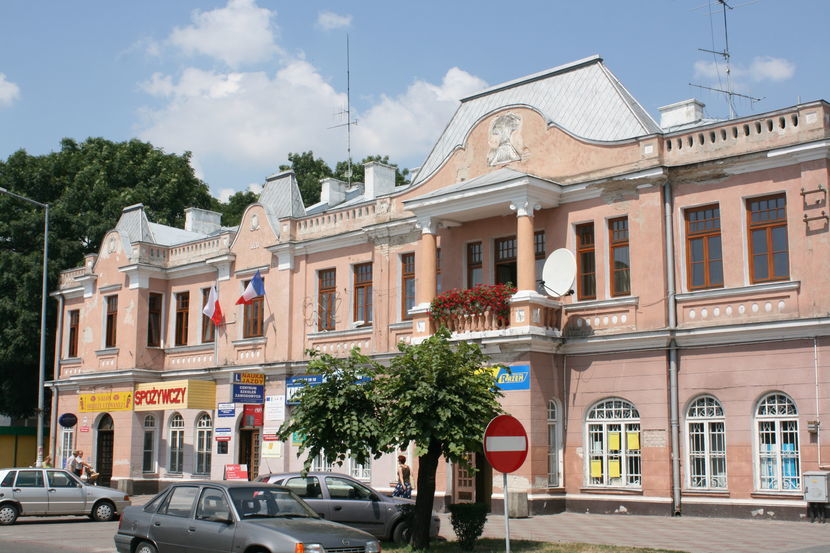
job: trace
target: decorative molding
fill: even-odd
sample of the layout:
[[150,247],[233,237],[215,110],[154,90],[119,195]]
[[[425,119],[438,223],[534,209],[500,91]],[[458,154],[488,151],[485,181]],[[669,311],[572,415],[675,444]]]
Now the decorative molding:
[[258,345],[267,343],[267,339],[264,337],[257,337],[253,338],[248,338],[237,340],[232,340],[231,342],[234,347],[242,347],[250,345]]
[[217,281],[225,281],[230,279],[230,268],[234,261],[236,256],[233,253],[207,259],[204,262],[208,265],[213,266],[217,272]]
[[541,209],[541,204],[534,199],[528,196],[525,196],[512,200],[509,206],[510,210],[516,212],[517,217],[527,216],[531,217],[533,216],[533,212]]
[[238,278],[243,278],[248,276],[252,276],[258,271],[262,274],[268,274],[270,267],[268,264],[263,266],[251,267],[243,269],[238,270],[234,272],[234,276]]
[[122,289],[122,284],[118,283],[119,284],[115,284],[99,287],[98,290],[99,293],[104,294],[118,291]]
[[394,323],[390,323],[387,327],[391,330],[402,330],[411,329],[413,326],[413,320],[406,320],[400,322]]
[[342,330],[316,332],[307,334],[306,337],[309,340],[316,340],[328,338],[345,337],[356,335],[372,334],[373,330],[373,326],[365,326],[357,328]]
[[166,348],[162,348],[165,354],[174,354],[192,352],[196,351],[200,351],[213,350],[215,346],[214,342],[213,342],[199,344],[180,346],[174,346]]
[[433,234],[433,235],[437,233],[437,222],[434,218],[427,216],[419,216],[417,219],[415,224],[416,228],[420,229],[422,234]]
[[111,347],[113,348],[105,348],[98,350],[95,351],[95,355],[99,357],[104,356],[113,355],[117,355],[119,351],[119,348],[115,347]]
[[800,288],[800,281],[786,281],[784,282],[768,283],[732,288],[724,288],[712,289],[676,294],[675,298],[680,303],[689,301],[702,300],[747,295],[770,293],[795,290]]
[[580,301],[568,304],[564,304],[563,308],[565,312],[589,309],[600,309],[620,307],[625,306],[638,305],[639,299],[637,296],[630,296],[626,297],[606,300],[598,300]]

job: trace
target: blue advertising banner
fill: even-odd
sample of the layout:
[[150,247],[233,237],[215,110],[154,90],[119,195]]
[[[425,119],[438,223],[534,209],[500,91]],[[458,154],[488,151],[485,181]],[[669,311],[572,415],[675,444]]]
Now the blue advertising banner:
[[499,369],[496,378],[497,387],[503,391],[526,390],[530,390],[530,365],[514,365],[509,367],[510,373],[504,368]]
[[217,411],[218,413],[218,417],[235,417],[235,407],[234,403],[219,403]]
[[260,385],[244,384],[232,384],[232,402],[237,403],[262,404],[264,403],[264,386]]
[[286,398],[285,403],[288,405],[295,405],[300,402],[292,400],[297,391],[307,385],[318,385],[322,383],[322,375],[306,375],[302,376],[289,377],[286,381]]

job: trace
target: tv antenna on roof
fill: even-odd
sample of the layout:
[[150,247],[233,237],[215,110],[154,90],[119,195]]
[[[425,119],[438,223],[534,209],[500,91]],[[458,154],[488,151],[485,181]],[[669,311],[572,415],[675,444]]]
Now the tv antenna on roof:
[[352,170],[351,147],[351,125],[357,125],[358,121],[351,118],[350,101],[350,64],[349,41],[349,36],[347,32],[346,37],[346,59],[347,65],[346,69],[347,77],[347,103],[345,109],[335,114],[335,116],[346,116],[346,122],[329,127],[329,129],[347,127],[347,163],[348,165],[346,173],[348,186],[351,187]]
[[[731,59],[729,50],[727,16],[727,9],[731,10],[735,8],[727,4],[726,0],[714,0],[723,6],[723,14],[724,40],[724,48],[722,51],[699,48],[698,50],[716,55],[722,57],[725,65],[726,81],[726,89],[710,87],[692,83],[689,83],[690,86],[721,93],[725,95],[729,109],[729,118],[733,120],[736,116],[734,102],[734,98],[737,97],[748,99],[752,103],[761,101],[763,99],[734,92],[731,80]],[[710,23],[712,13],[710,8]],[[711,9],[711,2],[708,4]],[[720,78],[719,72],[718,77]]]

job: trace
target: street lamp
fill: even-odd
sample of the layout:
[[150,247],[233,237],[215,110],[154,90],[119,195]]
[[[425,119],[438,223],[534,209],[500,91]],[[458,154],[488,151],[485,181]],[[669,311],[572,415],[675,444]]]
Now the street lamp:
[[44,394],[45,374],[46,326],[47,273],[48,247],[49,209],[49,204],[39,202],[0,187],[0,193],[7,194],[40,207],[44,209],[44,244],[42,278],[42,291],[41,316],[39,370],[37,416],[37,446],[36,467],[42,467],[43,454]]

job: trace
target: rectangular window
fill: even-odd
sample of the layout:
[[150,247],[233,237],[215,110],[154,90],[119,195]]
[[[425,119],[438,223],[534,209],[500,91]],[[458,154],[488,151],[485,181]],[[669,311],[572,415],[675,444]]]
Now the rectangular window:
[[189,292],[176,293],[176,306],[175,329],[175,346],[181,346],[187,345],[188,341],[189,305]]
[[442,282],[441,267],[441,248],[437,248],[436,251],[436,293],[441,295],[443,288]]
[[517,281],[517,269],[516,256],[517,248],[516,237],[495,239],[495,284],[511,284],[515,285]]
[[535,268],[535,275],[537,292],[544,295],[545,291],[542,279],[542,271],[546,259],[545,236],[545,231],[537,231],[534,235]]
[[614,296],[630,295],[630,267],[629,244],[629,237],[628,220],[626,216],[620,218],[612,219],[608,221],[609,228],[611,271],[611,295]]
[[147,415],[144,420],[144,432],[142,458],[142,471],[146,473],[154,472],[155,466],[155,417],[152,415]]
[[336,291],[336,269],[318,271],[318,330],[335,330]]
[[591,300],[596,299],[596,279],[594,223],[584,223],[576,226],[577,266],[578,300]]
[[482,242],[467,243],[467,287],[470,288],[483,283],[482,249]]
[[147,346],[152,347],[159,347],[161,344],[161,329],[162,307],[162,294],[154,293],[150,293],[148,300],[148,317],[147,340]]
[[[264,335],[263,331],[264,313],[264,296],[260,295],[252,299],[251,303],[243,305],[243,338],[250,338],[261,337]],[[243,284],[243,290],[247,287],[250,281],[245,281]]]
[[118,296],[116,295],[106,297],[106,316],[105,339],[105,347],[110,348],[116,347],[117,309],[118,311]]
[[723,286],[723,273],[719,205],[712,205],[694,209],[690,209],[685,212],[687,244],[687,276],[690,289],[703,289]]
[[184,431],[181,429],[171,429],[170,434],[170,461],[168,473],[181,473],[183,470],[184,446]]
[[411,315],[409,315],[409,310],[414,307],[415,299],[415,253],[407,253],[401,255],[401,305],[402,311],[401,318],[404,320],[411,319]]
[[749,255],[751,282],[757,283],[789,279],[788,241],[787,234],[786,203],[786,196],[782,194],[760,198],[747,199],[749,246]]
[[[202,343],[211,343],[215,341],[215,326],[212,320],[202,313],[202,327],[201,331]],[[202,308],[204,309],[208,301],[211,289],[207,288],[202,290]]]
[[354,302],[353,311],[354,321],[362,325],[368,325],[372,323],[372,291],[373,287],[372,282],[372,263],[366,263],[354,266]]
[[69,312],[69,322],[68,345],[68,357],[73,358],[78,356],[78,342],[79,320],[79,310],[73,310]]

